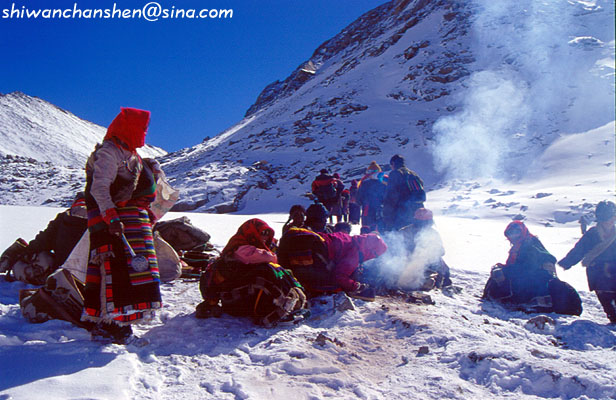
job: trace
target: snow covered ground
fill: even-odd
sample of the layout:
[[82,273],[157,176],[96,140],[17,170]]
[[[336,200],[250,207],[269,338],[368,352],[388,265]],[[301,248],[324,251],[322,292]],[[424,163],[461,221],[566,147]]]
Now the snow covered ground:
[[[0,400],[37,399],[296,399],[507,398],[615,398],[616,386],[616,328],[610,326],[594,294],[587,291],[584,272],[579,265],[559,276],[579,289],[585,312],[579,317],[549,315],[555,322],[540,326],[528,322],[534,315],[508,311],[497,305],[478,301],[492,264],[506,260],[508,246],[502,232],[513,216],[523,216],[530,229],[557,258],[563,257],[581,235],[577,219],[601,199],[614,199],[614,122],[592,131],[560,138],[539,158],[531,176],[514,184],[495,181],[456,182],[429,193],[427,207],[432,209],[447,252],[445,259],[452,269],[452,278],[459,291],[430,292],[434,305],[408,303],[404,297],[379,297],[372,304],[354,299],[355,309],[342,312],[334,310],[335,297],[316,298],[312,303],[313,317],[299,326],[267,329],[252,325],[250,320],[225,316],[219,319],[195,320],[193,307],[201,301],[196,281],[178,281],[162,286],[165,306],[154,321],[135,330],[151,342],[145,347],[107,345],[91,342],[87,332],[60,320],[31,325],[22,318],[18,304],[18,292],[29,284],[0,282]],[[40,207],[0,206],[0,250],[20,236],[30,240],[60,209]],[[241,223],[254,215],[171,214],[166,219],[186,215],[197,225],[210,233],[214,244],[220,249]],[[286,214],[257,214],[280,233]]]

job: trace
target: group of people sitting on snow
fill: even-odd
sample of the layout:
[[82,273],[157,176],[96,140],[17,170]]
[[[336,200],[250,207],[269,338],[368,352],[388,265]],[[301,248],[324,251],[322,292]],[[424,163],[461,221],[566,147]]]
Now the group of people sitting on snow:
[[[107,338],[117,343],[125,343],[133,338],[131,325],[151,317],[162,304],[160,282],[178,277],[177,262],[163,263],[163,251],[153,227],[166,209],[160,204],[164,175],[157,162],[140,157],[135,150],[144,145],[150,112],[124,107],[108,128],[104,141],[96,147],[87,162],[85,191],[66,212],[62,213],[30,243],[19,239],[0,256],[0,272],[11,270],[14,278],[45,287],[21,291],[20,302],[24,315],[34,322],[60,317],[90,330],[95,338]],[[355,298],[372,301],[381,286],[417,290],[451,286],[449,269],[442,258],[444,251],[440,237],[434,228],[432,213],[424,207],[425,195],[420,179],[405,166],[402,157],[393,156],[383,205],[383,222],[380,227],[377,216],[360,235],[351,235],[351,225],[342,223],[332,228],[327,226],[329,212],[326,206],[316,202],[308,207],[294,206],[278,244],[271,226],[262,220],[251,219],[243,223],[216,259],[200,258],[199,287],[204,301],[196,308],[196,318],[216,317],[223,314],[251,316],[259,324],[271,326],[282,321],[298,321],[309,315],[307,297],[342,291]],[[506,228],[505,235],[512,245],[507,263],[494,266],[484,292],[483,298],[521,307],[528,311],[551,311],[580,315],[582,306],[575,290],[555,277],[555,259],[521,221],[514,221]],[[559,264],[567,269],[580,261],[586,266],[591,290],[595,290],[611,322],[616,324],[616,208],[613,202],[600,202],[596,210],[597,226],[590,229]],[[186,241],[181,232],[176,232],[178,242]],[[413,268],[391,269],[397,263]],[[369,206],[365,214],[369,223],[372,216]],[[358,187],[366,187],[371,179],[367,178]],[[368,271],[384,271],[376,277]],[[200,241],[201,250],[207,245]]]

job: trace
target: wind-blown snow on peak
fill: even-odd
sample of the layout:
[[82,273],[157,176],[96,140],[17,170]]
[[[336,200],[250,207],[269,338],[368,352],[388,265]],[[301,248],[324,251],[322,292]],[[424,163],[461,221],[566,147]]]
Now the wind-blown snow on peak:
[[[361,177],[366,166],[374,159],[385,167],[393,154],[403,154],[409,167],[419,173],[430,188],[450,178],[523,176],[528,165],[561,135],[589,130],[614,120],[613,49],[613,5],[605,1],[558,1],[536,6],[533,1],[472,1],[464,3],[444,1],[409,0],[388,2],[367,13],[324,44],[284,80],[268,85],[249,109],[244,120],[215,138],[165,157],[163,166],[182,193],[180,210],[220,211],[279,211],[300,200],[320,168],[328,168],[340,174],[346,182]],[[548,28],[558,20],[567,22],[555,28]]]

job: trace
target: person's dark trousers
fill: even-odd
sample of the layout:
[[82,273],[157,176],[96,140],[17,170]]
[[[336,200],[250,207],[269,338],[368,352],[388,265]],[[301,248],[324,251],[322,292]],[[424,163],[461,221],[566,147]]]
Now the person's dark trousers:
[[596,291],[596,294],[610,322],[616,324],[616,291]]

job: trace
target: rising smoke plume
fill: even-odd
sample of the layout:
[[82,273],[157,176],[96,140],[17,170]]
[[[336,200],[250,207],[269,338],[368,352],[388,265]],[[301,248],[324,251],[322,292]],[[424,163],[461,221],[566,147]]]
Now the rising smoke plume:
[[465,89],[459,93],[457,113],[438,119],[433,128],[436,138],[434,150],[435,166],[439,172],[461,179],[521,174],[540,150],[562,134],[579,132],[592,129],[614,120],[614,2],[605,0],[585,1],[563,0],[546,1],[526,0],[474,0],[473,4],[474,14],[471,46],[476,60],[475,71],[464,84]]

